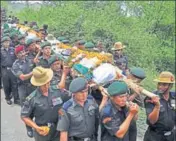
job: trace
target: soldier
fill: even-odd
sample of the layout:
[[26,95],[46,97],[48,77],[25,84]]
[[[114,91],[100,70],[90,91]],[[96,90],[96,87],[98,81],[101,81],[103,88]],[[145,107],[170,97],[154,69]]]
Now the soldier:
[[25,46],[25,39],[26,35],[24,33],[23,35],[19,35],[18,37],[19,45],[21,45]]
[[[37,67],[33,69],[33,75],[31,79],[32,86],[33,85],[39,87],[34,91],[27,97],[25,102],[21,110],[21,117],[22,119],[25,123],[26,124],[34,129],[34,135],[35,141],[59,141],[59,134],[56,129],[56,125],[58,120],[58,112],[64,102],[68,100],[70,97],[69,93],[65,91],[61,91],[61,90],[55,87],[51,87],[50,84],[50,80],[52,79],[53,75],[53,71],[50,69],[48,69],[40,67]],[[29,117],[34,114],[35,122]]]
[[32,76],[32,71],[34,67],[34,65],[30,59],[27,59],[26,54],[24,50],[24,46],[20,45],[15,48],[15,53],[17,57],[17,60],[13,63],[12,70],[13,74],[18,78],[18,89],[20,100],[21,105],[22,107],[24,100],[25,102],[26,97],[35,90],[35,87],[32,86],[30,82],[31,81],[29,81]]
[[100,116],[101,114],[102,131],[102,137],[101,141],[130,141],[129,134],[129,129],[130,125],[136,118],[137,113],[139,108],[138,108],[137,104],[131,102],[128,106],[128,109],[126,104],[128,93],[127,95],[128,89],[127,85],[124,82],[116,81],[109,85],[108,90],[107,90],[110,96],[110,98],[108,102],[106,104],[101,111]]
[[[29,81],[32,76],[32,71],[34,67],[34,65],[30,59],[27,59],[26,54],[24,50],[24,46],[22,45],[20,45],[15,48],[15,53],[18,59],[13,63],[12,70],[13,74],[18,78],[18,90],[20,101],[20,103],[21,107],[22,107],[25,100],[27,96],[33,92],[36,88],[35,87],[31,85],[30,81]],[[27,126],[26,125],[27,131],[27,135],[32,138],[33,136],[33,132],[31,127]],[[32,115],[31,118],[33,118]]]
[[59,113],[59,119],[57,127],[57,130],[60,131],[60,140],[65,141],[92,141],[97,141],[98,123],[98,106],[92,96],[88,95],[88,84],[86,80],[84,78],[78,77],[72,81],[69,87],[69,90],[72,94],[72,98],[64,104],[62,108],[62,112]]
[[83,40],[80,40],[76,42],[74,46],[79,49],[84,50],[85,49],[84,44],[87,43]]
[[94,51],[92,50],[96,47],[95,46],[92,42],[86,42],[84,45],[85,49],[83,50],[92,51]]
[[[66,65],[62,66],[62,61],[60,60],[60,56],[58,55],[53,55],[49,60],[49,65],[51,66],[51,70],[52,68],[54,75],[53,73],[53,77],[51,81],[51,85],[56,85],[61,89],[66,89],[64,88],[68,89],[68,86],[70,81],[68,80],[67,79],[68,73],[70,72],[70,68],[67,66]],[[63,70],[62,68],[63,66]]]
[[63,41],[61,40],[66,40],[66,37],[61,36],[56,39],[59,40],[61,42]]
[[[135,82],[138,85],[142,85],[140,84],[143,79],[145,79],[146,75],[143,69],[138,67],[138,68],[136,67],[131,68],[129,69],[129,73],[127,73],[127,78],[132,80],[134,84]],[[128,98],[128,101],[131,101],[137,104],[142,107],[143,107],[143,100],[142,96],[136,93],[131,89],[129,89],[129,94],[130,94]],[[131,125],[129,129],[129,135],[130,141],[136,141],[137,137],[137,126],[135,120]]]
[[26,42],[26,46],[25,51],[29,53],[27,54],[28,56],[27,55],[28,59],[29,59],[33,61],[34,61],[34,59],[36,56],[36,45],[35,40],[31,39],[28,39]]
[[[123,46],[121,42],[117,42],[113,45],[115,46],[111,49],[111,51],[115,51],[114,56],[114,62],[116,65],[116,66],[120,68],[124,71],[126,71],[128,68],[128,60],[127,56],[123,54],[123,48],[124,50],[125,46]],[[121,62],[120,64],[118,63]],[[118,61],[119,60],[121,61]]]
[[49,58],[50,60],[51,54],[51,44],[48,42],[46,41],[42,43],[41,46],[42,52],[42,56],[38,57],[39,58],[35,60],[37,66],[41,66],[45,68],[50,68],[50,66],[48,60]]
[[70,46],[69,42],[70,44],[70,41],[66,39],[64,40],[61,41],[61,42],[66,45],[69,46]]
[[18,39],[18,35],[17,32],[14,31],[10,33],[11,42],[11,46],[15,48],[15,45],[16,47],[19,43]]
[[144,137],[144,141],[174,141],[174,127],[176,119],[175,106],[175,99],[176,97],[175,92],[171,92],[170,90],[172,89],[174,82],[175,84],[175,79],[173,74],[169,72],[165,71],[160,73],[159,78],[154,80],[156,83],[157,81],[157,90],[153,92],[158,95],[159,96],[157,96],[150,98],[147,97],[145,100],[145,105],[147,117],[147,124],[149,125]]
[[10,46],[10,41],[11,41],[9,37],[3,37],[1,41],[2,45],[1,50],[1,65],[2,77],[2,81],[4,89],[5,97],[7,104],[11,105],[12,104],[11,97],[11,92],[14,98],[14,102],[15,104],[19,104],[19,100],[17,88],[17,80],[15,76],[13,74],[11,70],[12,65],[16,58],[14,48]]

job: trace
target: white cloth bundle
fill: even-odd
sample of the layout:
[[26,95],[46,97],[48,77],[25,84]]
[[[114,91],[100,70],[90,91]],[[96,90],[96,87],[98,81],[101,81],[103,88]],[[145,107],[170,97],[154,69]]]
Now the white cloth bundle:
[[97,83],[98,84],[102,84],[106,83],[115,79],[117,74],[116,73],[116,68],[112,65],[108,63],[103,63],[105,64],[102,64],[94,70],[93,71],[93,81]]

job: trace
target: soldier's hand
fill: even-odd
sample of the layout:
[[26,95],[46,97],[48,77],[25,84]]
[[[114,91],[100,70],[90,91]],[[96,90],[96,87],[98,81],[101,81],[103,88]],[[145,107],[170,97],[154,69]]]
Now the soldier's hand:
[[140,107],[136,104],[131,102],[129,104],[129,109],[130,113],[134,114],[134,116],[137,112],[138,114],[139,108]]
[[63,72],[65,75],[69,75],[68,74],[70,71],[70,67],[64,64],[63,68]]
[[160,103],[159,98],[158,96],[154,96],[150,99],[152,99],[152,103],[156,105],[154,106],[156,106],[160,107]]
[[39,127],[36,129],[39,134],[43,136],[44,136],[48,135],[49,131],[48,127],[40,126],[42,127]]
[[40,61],[39,62],[38,58],[34,58],[33,61],[35,64],[39,63]]

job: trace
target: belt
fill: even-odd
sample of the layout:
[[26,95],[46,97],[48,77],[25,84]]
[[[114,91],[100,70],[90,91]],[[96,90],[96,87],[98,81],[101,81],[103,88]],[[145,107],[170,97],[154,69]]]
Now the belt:
[[12,69],[10,68],[12,67],[3,66],[1,67],[8,70]]
[[155,132],[159,134],[161,134],[165,136],[170,136],[172,133],[172,131],[159,131],[155,128],[149,128],[150,130]]
[[94,138],[93,137],[81,138],[73,136],[74,137],[69,137],[70,140],[77,141],[90,141]]

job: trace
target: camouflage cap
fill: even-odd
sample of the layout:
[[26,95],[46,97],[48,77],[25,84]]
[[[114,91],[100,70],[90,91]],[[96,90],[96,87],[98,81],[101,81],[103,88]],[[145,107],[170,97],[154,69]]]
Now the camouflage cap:
[[110,96],[116,96],[124,94],[128,92],[128,88],[126,83],[124,82],[118,81],[113,82],[110,86],[109,86],[107,90]]

